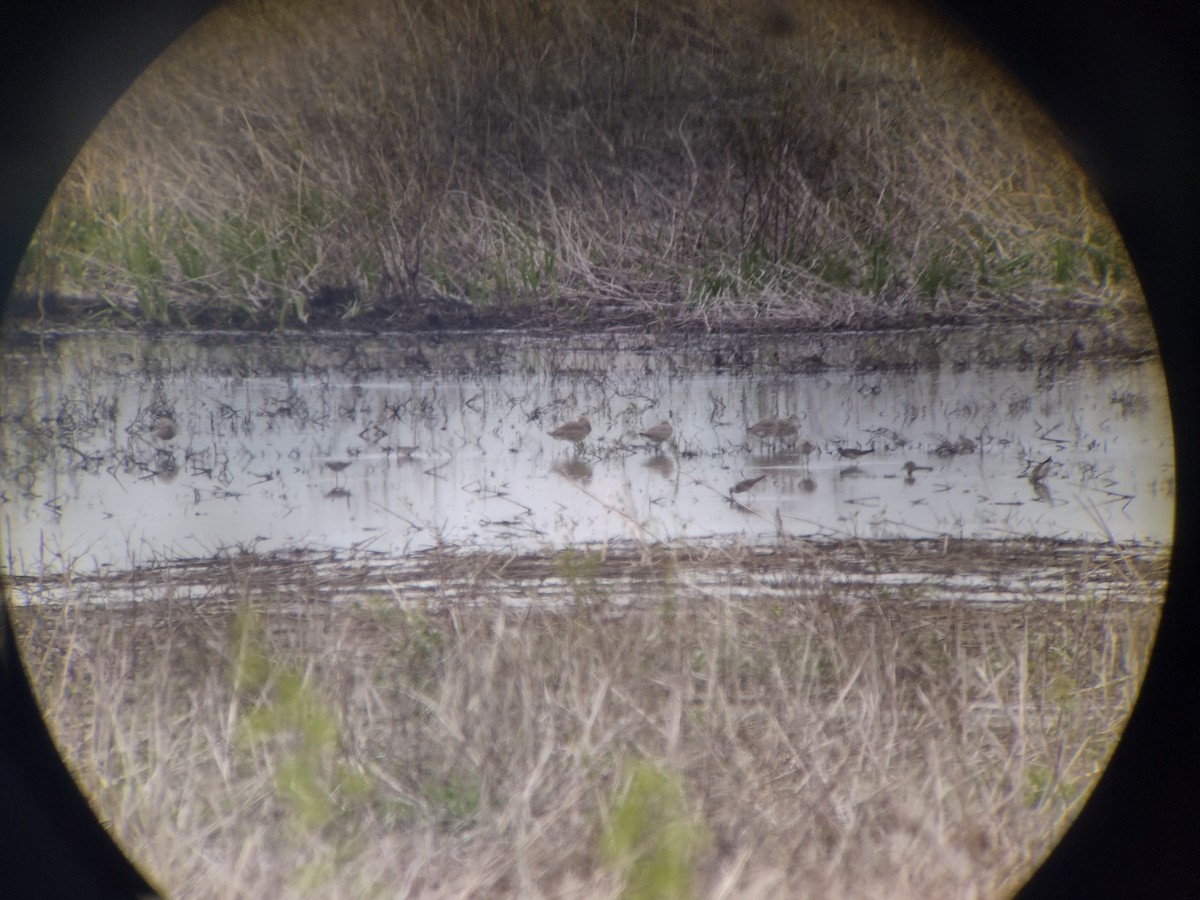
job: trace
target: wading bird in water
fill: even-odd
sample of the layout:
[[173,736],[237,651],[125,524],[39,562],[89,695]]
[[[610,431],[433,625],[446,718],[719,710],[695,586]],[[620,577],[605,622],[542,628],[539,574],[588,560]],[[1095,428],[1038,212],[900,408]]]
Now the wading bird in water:
[[171,441],[178,433],[176,424],[173,419],[167,416],[160,416],[154,422],[151,428],[151,434],[157,439],[164,442]]
[[778,421],[776,431],[776,436],[779,441],[784,442],[793,442],[798,433],[800,421],[797,415],[791,414],[785,419]]
[[329,460],[324,463],[324,467],[327,468],[335,474],[335,485],[337,484],[338,476],[350,465],[350,461],[342,460]]
[[748,427],[748,433],[764,442],[767,442],[775,439],[779,433],[780,421],[777,416],[769,416]]
[[740,481],[730,489],[730,495],[747,492],[751,489],[766,477],[765,474],[757,477],[744,479]]
[[674,429],[668,420],[663,421],[638,434],[654,444],[656,450],[660,448],[661,444],[671,438]]
[[1029,476],[1029,480],[1033,485],[1038,485],[1043,483],[1046,474],[1052,462],[1052,457],[1049,457],[1044,460],[1035,466]]
[[586,415],[581,415],[578,419],[562,424],[547,433],[554,439],[574,443],[578,449],[591,430],[591,425]]

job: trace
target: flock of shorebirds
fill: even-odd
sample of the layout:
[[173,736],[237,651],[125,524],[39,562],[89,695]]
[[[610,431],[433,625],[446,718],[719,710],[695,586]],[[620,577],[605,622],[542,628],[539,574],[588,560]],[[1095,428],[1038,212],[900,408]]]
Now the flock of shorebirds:
[[[748,427],[747,433],[765,442],[793,442],[799,432],[800,420],[794,413],[783,419],[776,416],[767,417]],[[591,424],[586,415],[581,415],[578,419],[564,423],[547,432],[550,437],[579,445],[591,433]],[[657,449],[672,437],[674,432],[672,424],[668,420],[664,420],[638,433],[645,438]],[[808,444],[810,453],[813,445]],[[862,454],[871,451],[857,451]]]
[[[809,440],[797,443],[800,425],[800,418],[793,413],[785,418],[769,416],[747,427],[747,434],[765,443],[783,443],[794,447],[806,459],[818,448]],[[554,439],[572,443],[579,449],[593,429],[585,413],[547,432]],[[638,433],[657,450],[674,435],[673,426],[668,420],[664,420]],[[171,442],[178,434],[178,428],[171,416],[157,416],[148,430],[152,437],[163,443]],[[1033,466],[1027,477],[1035,487],[1042,487],[1052,459],[1048,458]],[[748,492],[767,476],[760,475],[743,479],[730,488],[730,496]],[[874,452],[874,448],[855,448],[838,446],[837,453],[841,458],[853,461]],[[932,467],[919,465],[909,460],[902,465],[906,483],[913,483],[917,471],[932,471]],[[337,476],[351,464],[347,460],[328,460],[323,465]],[[411,456],[417,447],[396,448],[402,455]],[[974,443],[969,449],[962,447],[962,452],[973,452]]]
[[[806,460],[818,448],[809,440],[797,443],[800,426],[800,418],[794,413],[784,418],[777,416],[768,416],[747,427],[747,433],[765,444],[784,444],[795,448]],[[554,439],[575,444],[577,451],[593,429],[587,415],[582,415],[578,418],[564,423],[546,433]],[[674,430],[671,422],[664,420],[637,434],[651,443],[656,451],[673,436]],[[837,447],[837,453],[843,459],[853,461],[874,452],[874,448]],[[743,479],[730,488],[730,495],[748,492],[767,476],[761,475]],[[920,471],[932,471],[932,467],[919,465],[909,460],[902,466],[907,484],[914,482],[914,473]]]

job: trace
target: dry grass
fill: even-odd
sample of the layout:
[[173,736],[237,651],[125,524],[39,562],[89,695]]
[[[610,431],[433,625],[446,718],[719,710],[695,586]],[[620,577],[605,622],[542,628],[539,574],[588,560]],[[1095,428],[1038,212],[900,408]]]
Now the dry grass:
[[30,249],[17,295],[99,298],[108,313],[152,321],[295,323],[385,319],[410,324],[672,325],[676,327],[752,329],[1101,315],[1118,320],[1141,309],[1141,296],[1111,222],[1044,116],[946,27],[908,3],[581,0],[571,3],[359,1],[349,4],[234,2],[221,7],[152,67],[108,117],[63,182]]
[[[172,896],[916,897],[998,895],[1010,890],[1050,847],[1102,770],[1136,693],[1157,621],[1163,566],[1107,553],[1107,576],[1058,603],[1035,598],[1016,606],[929,601],[921,592],[846,596],[832,555],[780,552],[773,557],[729,551],[685,559],[670,554],[647,557],[630,595],[602,590],[588,565],[558,566],[567,602],[532,609],[488,600],[507,572],[503,560],[462,558],[430,562],[441,596],[408,601],[404,586],[331,605],[295,578],[266,601],[259,594],[276,577],[243,561],[214,569],[208,600],[183,600],[161,573],[153,603],[89,605],[83,581],[71,603],[17,608],[16,621],[37,691],[70,761],[121,841]],[[888,573],[904,566],[898,544],[874,558],[870,544],[855,543],[848,555]],[[724,575],[726,590],[694,590],[687,574],[699,566]]]

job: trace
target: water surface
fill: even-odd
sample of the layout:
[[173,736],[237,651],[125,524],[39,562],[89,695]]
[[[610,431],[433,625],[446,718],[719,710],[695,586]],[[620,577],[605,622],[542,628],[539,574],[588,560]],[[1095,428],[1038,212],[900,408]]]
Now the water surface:
[[[4,477],[0,522],[7,567],[13,574],[127,568],[153,561],[201,558],[238,549],[258,551],[364,549],[395,556],[444,545],[522,553],[629,538],[642,542],[771,541],[778,536],[835,538],[934,537],[995,539],[1032,536],[1118,542],[1170,540],[1174,497],[1173,456],[1165,388],[1157,363],[972,364],[945,334],[932,343],[927,334],[890,340],[926,342],[920,365],[871,367],[828,342],[790,351],[812,365],[772,365],[760,346],[750,363],[703,342],[664,348],[636,338],[406,337],[292,338],[213,335],[158,340],[128,335],[75,335],[6,352],[0,451]],[[765,416],[795,413],[802,421],[797,441],[774,445],[749,437],[746,427]],[[588,414],[594,430],[580,447],[550,439],[546,431],[581,414]],[[657,452],[637,433],[666,418],[675,436]],[[151,426],[163,414],[174,418],[179,434],[168,443],[152,437]],[[767,476],[734,503],[728,490],[744,478]],[[1041,482],[1030,481],[1031,466],[1048,459]],[[838,449],[874,451],[853,461]],[[905,475],[905,461],[929,468]]]

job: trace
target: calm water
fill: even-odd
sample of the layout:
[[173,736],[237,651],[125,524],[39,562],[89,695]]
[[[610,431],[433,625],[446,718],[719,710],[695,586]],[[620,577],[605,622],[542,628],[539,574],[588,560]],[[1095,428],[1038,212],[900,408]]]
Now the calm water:
[[[0,537],[9,571],[19,574],[129,566],[237,550],[365,549],[394,556],[444,544],[525,552],[624,538],[642,541],[771,540],[778,534],[832,537],[983,537],[1048,536],[1099,541],[1170,541],[1174,501],[1173,451],[1165,388],[1158,364],[988,367],[965,364],[949,336],[925,366],[879,371],[829,364],[810,374],[788,374],[766,365],[715,366],[712,347],[649,348],[632,339],[411,338],[289,339],[210,335],[193,341],[110,335],[63,337],[49,345],[7,350],[0,429]],[[750,438],[745,428],[768,414],[800,416],[800,439],[815,446],[809,456]],[[581,449],[551,439],[545,432],[585,412],[594,427]],[[666,418],[674,424],[675,437],[656,454],[636,433]],[[171,414],[180,432],[170,443],[154,439],[149,428],[160,414]],[[736,481],[767,476],[734,504],[728,492]],[[1031,464],[1049,459],[1041,487],[1026,478]],[[855,462],[840,457],[837,447],[875,449]],[[944,453],[964,437],[975,445],[972,452]],[[906,479],[904,462],[931,467]],[[336,473],[326,463],[349,463]]]

